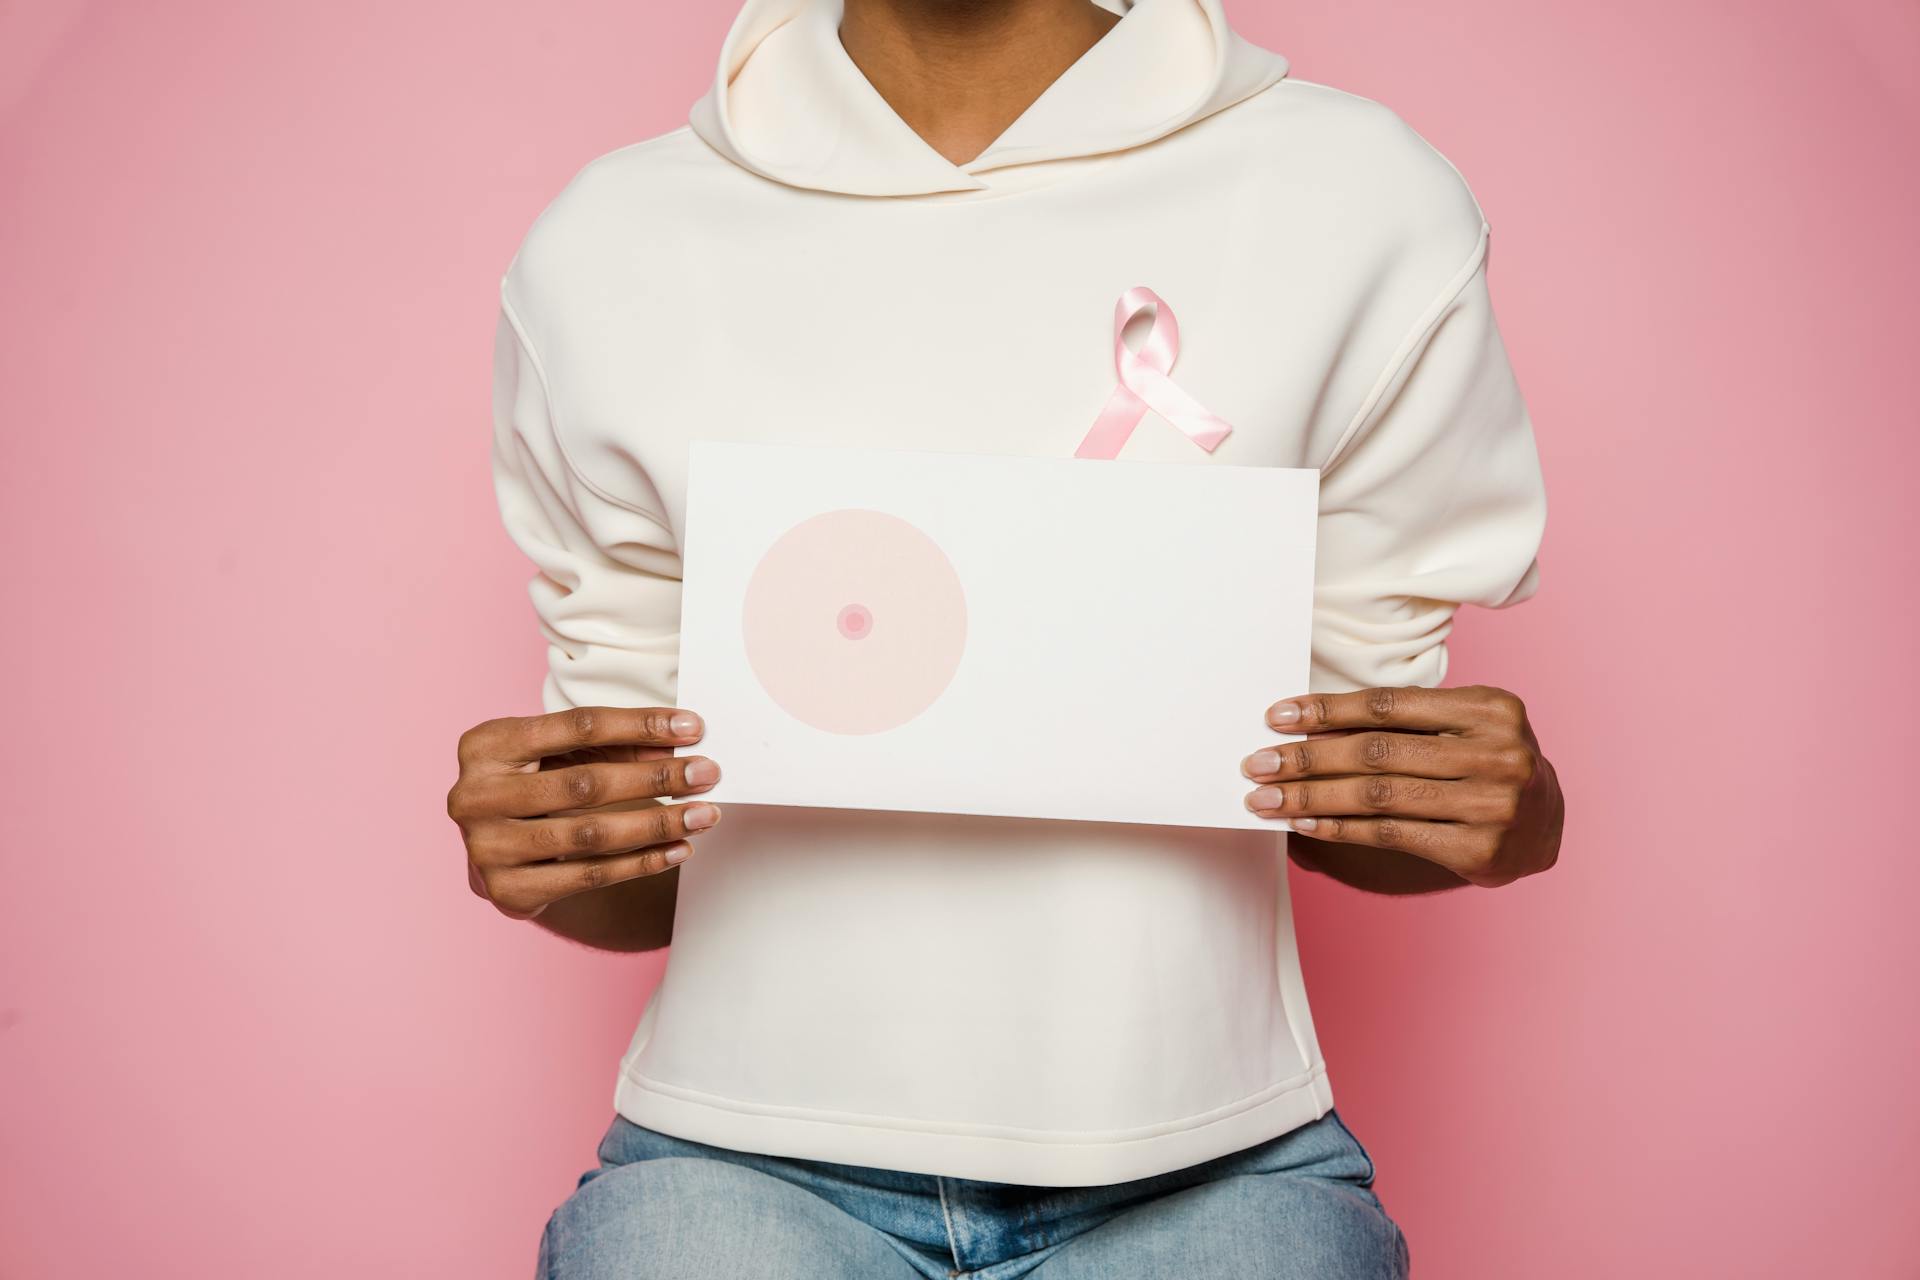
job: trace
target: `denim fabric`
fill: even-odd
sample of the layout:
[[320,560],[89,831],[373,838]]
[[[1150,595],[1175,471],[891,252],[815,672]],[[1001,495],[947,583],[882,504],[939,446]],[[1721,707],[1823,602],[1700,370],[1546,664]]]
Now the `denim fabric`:
[[728,1150],[669,1136],[616,1117],[598,1149],[599,1161],[549,1220],[539,1248],[540,1280],[1012,1280],[1161,1280],[1397,1280],[1408,1275],[1407,1244],[1373,1192],[1373,1160],[1334,1112],[1263,1144],[1185,1169],[1107,1186],[1058,1188],[975,1181]]

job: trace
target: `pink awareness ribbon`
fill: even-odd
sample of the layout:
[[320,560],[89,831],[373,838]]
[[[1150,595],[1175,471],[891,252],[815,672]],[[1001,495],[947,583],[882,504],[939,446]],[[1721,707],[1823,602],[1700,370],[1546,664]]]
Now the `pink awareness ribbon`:
[[[1153,409],[1209,453],[1234,429],[1171,380],[1169,373],[1179,353],[1178,324],[1169,305],[1149,287],[1135,286],[1122,293],[1115,308],[1114,344],[1118,384],[1076,451],[1074,457],[1115,459],[1148,408]],[[1130,320],[1151,307],[1153,323],[1138,353],[1127,347],[1123,334]]]

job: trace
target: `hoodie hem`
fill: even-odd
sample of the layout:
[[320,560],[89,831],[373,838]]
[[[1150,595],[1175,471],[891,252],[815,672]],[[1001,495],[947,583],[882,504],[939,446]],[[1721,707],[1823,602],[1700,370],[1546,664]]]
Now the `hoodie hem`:
[[734,1150],[982,1181],[1061,1187],[1108,1185],[1170,1172],[1251,1147],[1316,1120],[1332,1109],[1333,1099],[1324,1063],[1317,1063],[1306,1072],[1213,1111],[1148,1129],[1086,1134],[983,1126],[937,1126],[896,1119],[742,1102],[649,1079],[624,1063],[616,1087],[615,1110],[630,1122],[680,1138]]

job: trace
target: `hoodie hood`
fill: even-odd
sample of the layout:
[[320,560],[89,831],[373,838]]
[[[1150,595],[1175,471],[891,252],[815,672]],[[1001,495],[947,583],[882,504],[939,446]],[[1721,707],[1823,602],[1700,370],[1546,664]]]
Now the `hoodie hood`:
[[1005,167],[1104,154],[1151,142],[1259,92],[1287,75],[1287,59],[1243,40],[1228,26],[1219,0],[1096,0],[1122,18],[1092,48],[1057,78],[995,142],[965,165],[954,165],[915,133],[867,80],[839,41],[842,0],[746,0],[723,44],[714,83],[691,111],[690,126],[711,147],[741,168],[791,186],[855,195],[902,196],[986,190],[993,185],[985,175]]

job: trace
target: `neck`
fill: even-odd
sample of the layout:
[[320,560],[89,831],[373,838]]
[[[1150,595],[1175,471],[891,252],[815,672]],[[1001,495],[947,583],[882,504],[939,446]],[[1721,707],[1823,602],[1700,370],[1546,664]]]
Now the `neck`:
[[980,154],[1049,86],[1117,23],[1120,17],[1086,0],[844,0],[839,39],[853,62],[901,118],[951,163],[963,164]]

